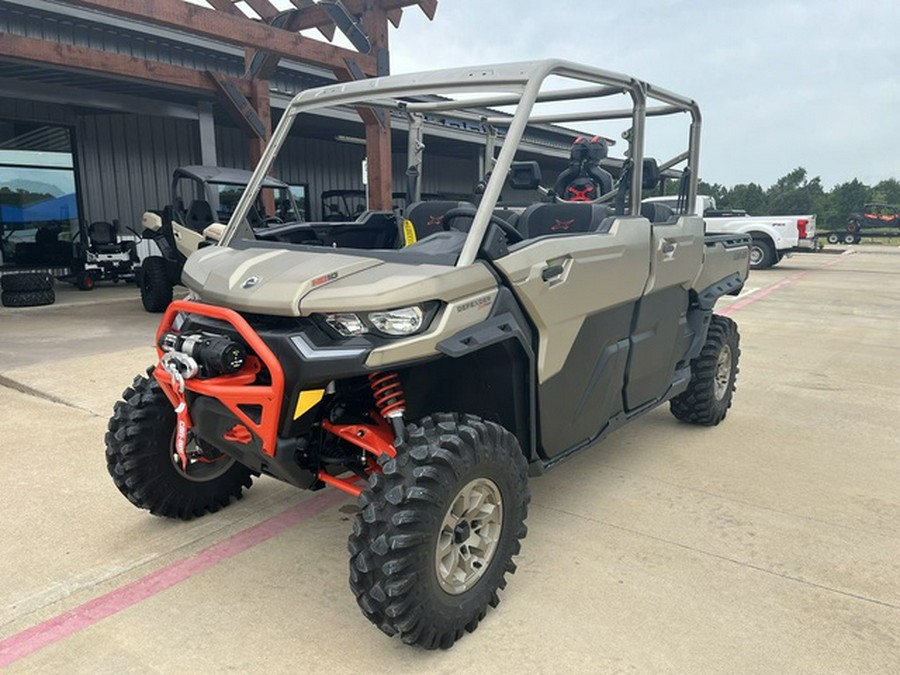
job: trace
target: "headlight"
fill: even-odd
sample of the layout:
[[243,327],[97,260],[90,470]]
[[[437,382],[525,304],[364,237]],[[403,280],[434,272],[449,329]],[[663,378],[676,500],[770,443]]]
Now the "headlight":
[[314,318],[330,333],[343,337],[354,337],[366,334],[388,338],[409,336],[425,331],[440,309],[440,302],[430,301],[417,305],[393,309],[368,312],[341,312],[314,314]]
[[415,333],[423,326],[424,314],[421,308],[417,306],[370,313],[366,317],[377,330],[387,335],[396,336],[403,336]]
[[341,335],[347,337],[352,337],[361,335],[369,331],[367,327],[356,313],[336,313],[334,314],[325,314],[324,317],[326,324]]

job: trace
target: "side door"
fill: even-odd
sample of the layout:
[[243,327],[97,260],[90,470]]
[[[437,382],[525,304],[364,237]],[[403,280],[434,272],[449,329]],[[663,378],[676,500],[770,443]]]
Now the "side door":
[[649,222],[643,218],[623,218],[616,219],[607,232],[542,236],[521,246],[495,263],[521,302],[538,333],[537,374],[537,402],[540,448],[546,459],[597,436],[611,417],[623,411],[623,387],[630,346],[630,333],[636,305],[648,281],[651,237]]
[[687,319],[690,287],[701,269],[704,252],[704,224],[700,216],[680,216],[664,223],[651,224],[650,273],[641,299],[638,304],[631,336],[625,388],[625,412],[633,411],[662,397],[672,383],[676,366],[684,357],[690,345],[692,336]]

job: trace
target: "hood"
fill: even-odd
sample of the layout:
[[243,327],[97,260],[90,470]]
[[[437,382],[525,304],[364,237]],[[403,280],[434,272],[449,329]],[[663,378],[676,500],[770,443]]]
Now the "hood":
[[383,265],[382,260],[327,252],[309,252],[250,248],[242,250],[210,245],[197,251],[186,262],[182,277],[183,283],[203,300],[241,311],[282,316],[300,316],[300,300],[311,291],[366,269]]
[[211,245],[199,250],[188,259],[183,271],[183,282],[204,301],[251,313],[285,316],[306,316],[315,312],[366,311],[396,308],[433,300],[449,302],[497,287],[496,279],[486,266],[480,263],[462,268],[443,265],[388,262],[364,256],[334,253],[327,249],[313,252],[281,249],[253,248],[241,250]]

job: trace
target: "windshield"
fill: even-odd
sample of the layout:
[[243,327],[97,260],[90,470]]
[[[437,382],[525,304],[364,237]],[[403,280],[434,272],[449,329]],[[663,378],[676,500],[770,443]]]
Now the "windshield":
[[[506,241],[491,255],[501,255],[505,248],[528,245],[527,236],[515,229],[514,221],[525,209],[540,202],[581,201],[603,205],[612,215],[639,216],[642,197],[683,192],[683,203],[695,203],[700,119],[695,102],[621,74],[561,61],[543,61],[448,70],[337,84],[303,92],[291,100],[248,186],[254,195],[228,201],[233,213],[220,245],[263,240],[310,250],[389,250],[398,254],[439,251],[442,264],[469,265],[483,252],[482,243],[490,227],[500,228]],[[389,120],[391,145],[386,156],[406,156],[405,172],[387,171],[404,179],[385,193],[364,182],[375,172],[363,169],[361,187],[325,186],[314,211],[322,220],[261,232],[254,224],[260,201],[255,191],[272,167],[288,137],[313,133],[322,115],[345,116],[354,110],[368,112],[368,119]],[[657,159],[645,159],[644,144],[647,139],[660,140]],[[422,186],[454,198],[427,200]],[[442,186],[436,173],[454,174],[455,184]],[[364,144],[364,130],[353,137],[334,136]],[[349,154],[347,146],[335,141],[335,153]],[[655,137],[648,129],[650,121],[664,130]],[[678,132],[667,131],[673,121],[681,126]]]
[[[277,221],[284,223],[304,221],[302,215],[295,202],[292,190],[287,188],[262,188],[258,194],[248,214],[248,219],[252,225]],[[218,192],[218,206],[216,210],[219,222],[228,222],[235,211],[246,187],[241,186],[227,185],[209,185]]]

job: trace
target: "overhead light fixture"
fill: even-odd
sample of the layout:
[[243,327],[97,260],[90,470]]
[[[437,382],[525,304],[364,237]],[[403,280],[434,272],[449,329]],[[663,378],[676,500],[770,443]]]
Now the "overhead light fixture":
[[359,145],[366,145],[366,141],[364,138],[354,137],[342,135],[338,135],[334,136],[334,141]]

